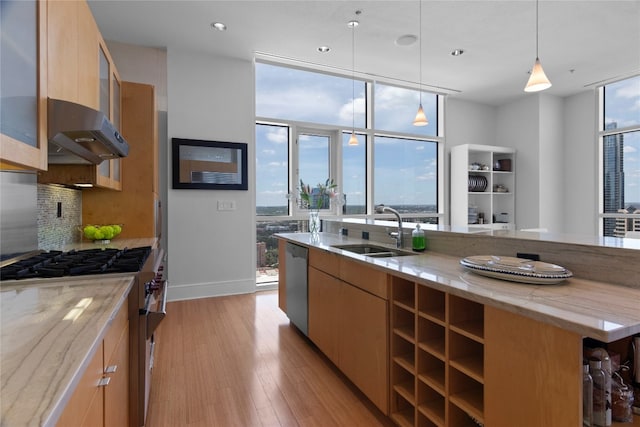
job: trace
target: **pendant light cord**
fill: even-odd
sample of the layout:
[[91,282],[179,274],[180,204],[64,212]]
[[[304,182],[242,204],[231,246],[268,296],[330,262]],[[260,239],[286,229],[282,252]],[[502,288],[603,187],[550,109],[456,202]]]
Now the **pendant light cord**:
[[419,67],[419,91],[420,105],[422,105],[422,0],[419,0],[419,57],[420,62]]
[[538,15],[539,11],[539,0],[536,0],[536,58],[539,58],[538,44],[539,42],[539,25],[538,21],[539,21]]
[[357,25],[353,24],[351,30],[352,28],[352,134],[355,134],[355,29]]

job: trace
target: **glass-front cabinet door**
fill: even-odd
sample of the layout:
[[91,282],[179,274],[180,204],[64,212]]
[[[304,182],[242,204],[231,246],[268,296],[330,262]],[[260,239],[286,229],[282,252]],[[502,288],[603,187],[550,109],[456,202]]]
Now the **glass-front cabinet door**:
[[46,3],[38,1],[10,0],[1,0],[0,5],[0,55],[1,59],[0,64],[0,165],[2,169],[21,168],[46,170],[47,166],[46,103],[47,92],[46,87]]
[[[111,120],[118,131],[121,131],[121,84],[114,67],[114,69],[111,75],[112,97],[112,111]],[[121,159],[114,159],[112,162],[112,180],[120,184],[121,180]]]
[[99,53],[99,103],[100,111],[108,117],[110,117],[110,64],[104,47],[100,44]]
[[[120,81],[107,49],[105,45],[101,42],[99,52],[99,70],[100,75],[99,82],[99,99],[100,111],[104,113],[119,131],[121,129],[120,92]],[[98,167],[97,176],[97,184],[101,186],[119,190],[121,189],[121,159],[104,160]]]
[[[105,52],[105,48],[101,45],[99,49],[99,103],[100,111],[108,117],[110,117],[110,91],[109,87],[110,83],[110,70],[109,61]],[[105,181],[105,185],[107,183],[110,177],[110,161],[103,161],[98,167],[98,181]]]

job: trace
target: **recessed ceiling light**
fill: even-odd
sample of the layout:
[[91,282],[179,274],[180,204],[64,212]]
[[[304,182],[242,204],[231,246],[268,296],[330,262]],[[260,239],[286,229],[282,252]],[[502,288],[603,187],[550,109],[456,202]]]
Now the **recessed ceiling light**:
[[452,56],[461,56],[464,52],[464,50],[462,49],[454,49],[451,53]]
[[223,23],[219,22],[213,22],[212,24],[211,22],[211,27],[217,30],[221,31],[225,31],[227,30],[227,26]]
[[330,51],[332,49],[328,46],[321,46],[317,48],[318,51],[322,53],[326,53]]
[[354,28],[358,26],[359,25],[359,21],[355,20],[352,20],[348,22],[347,25],[349,28]]
[[408,46],[414,44],[418,39],[419,38],[415,35],[411,34],[407,34],[401,36],[396,39],[395,44],[399,46]]

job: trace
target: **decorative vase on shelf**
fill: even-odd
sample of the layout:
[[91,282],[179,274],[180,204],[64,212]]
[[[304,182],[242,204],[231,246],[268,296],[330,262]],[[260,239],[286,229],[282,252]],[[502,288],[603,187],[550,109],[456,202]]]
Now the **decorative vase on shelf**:
[[310,210],[309,215],[309,231],[311,235],[312,238],[317,239],[319,238],[320,228],[320,222],[319,211],[315,210]]

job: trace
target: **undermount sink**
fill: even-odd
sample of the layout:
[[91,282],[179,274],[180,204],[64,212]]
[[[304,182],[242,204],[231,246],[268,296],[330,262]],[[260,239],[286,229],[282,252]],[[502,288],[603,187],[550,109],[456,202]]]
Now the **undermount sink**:
[[378,258],[393,257],[416,255],[416,253],[407,251],[369,244],[347,244],[345,245],[333,245],[334,248],[363,255],[365,256]]

